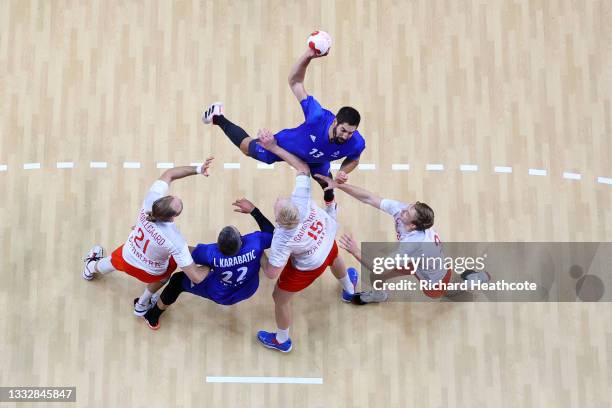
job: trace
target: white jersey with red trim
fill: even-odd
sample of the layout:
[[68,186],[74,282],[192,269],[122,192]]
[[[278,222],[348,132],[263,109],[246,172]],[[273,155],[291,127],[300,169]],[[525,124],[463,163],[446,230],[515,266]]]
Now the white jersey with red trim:
[[168,267],[170,256],[174,258],[179,267],[184,267],[193,263],[187,244],[176,226],[173,222],[147,222],[147,212],[151,211],[153,203],[158,199],[168,194],[169,186],[164,180],[157,180],[152,186],[144,200],[134,228],[123,247],[122,254],[125,261],[135,267],[143,270],[152,275],[163,275]]
[[289,259],[296,270],[310,271],[322,266],[333,246],[337,229],[337,222],[330,214],[310,201],[310,177],[305,175],[297,175],[296,180],[296,186],[291,197],[291,202],[297,206],[300,217],[300,223],[296,228],[288,229],[276,226],[269,255],[269,263],[276,267],[284,267]]
[[[401,220],[400,215],[401,211],[408,208],[412,205],[389,199],[381,199],[380,209],[392,216],[394,218],[397,241],[408,244],[401,246],[401,253],[416,258],[420,257],[433,259],[438,258],[444,259],[442,243],[438,234],[433,227],[423,231],[415,230],[409,231]],[[415,273],[420,279],[431,281],[440,281],[446,274],[448,270],[438,267],[445,262],[440,263],[430,262],[429,265],[420,264]],[[418,243],[423,243],[423,245],[418,245]]]

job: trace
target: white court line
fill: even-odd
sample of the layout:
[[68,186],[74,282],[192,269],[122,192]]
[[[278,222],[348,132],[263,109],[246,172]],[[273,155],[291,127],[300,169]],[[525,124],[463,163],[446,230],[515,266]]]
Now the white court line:
[[90,162],[90,168],[107,168],[107,162]]
[[397,164],[392,164],[392,170],[401,171],[409,171],[410,167],[410,165],[409,164],[405,164],[395,163]]
[[426,170],[431,171],[443,171],[444,169],[444,165],[442,164],[426,164]]
[[358,164],[358,169],[361,170],[375,170],[376,168],[375,164],[371,164],[366,163],[362,164]]
[[257,165],[257,169],[264,170],[270,170],[274,169],[274,164],[258,163]]
[[573,180],[581,180],[582,176],[581,174],[568,172],[564,172],[563,174],[563,178]]
[[196,166],[194,167],[200,166],[204,164],[203,162],[194,162],[190,163],[190,166]]
[[123,168],[130,169],[139,169],[141,166],[140,162],[124,162],[123,164]]
[[598,183],[607,184],[608,184],[612,185],[612,178],[600,177],[598,177],[597,180]]
[[528,174],[534,176],[547,176],[547,170],[545,169],[537,169],[529,168],[528,170]]
[[56,164],[56,168],[61,169],[74,168],[74,163],[72,162],[57,162]]
[[497,173],[512,173],[512,167],[504,166],[495,166],[493,170]]
[[339,170],[341,168],[341,164],[339,163],[331,163],[330,169],[333,170]]
[[240,163],[224,163],[224,169],[240,169]]
[[174,163],[170,162],[158,162],[156,166],[159,169],[169,169],[174,168]]
[[213,376],[206,376],[206,383],[238,383],[261,384],[323,384],[323,378],[319,377],[235,377]]
[[7,171],[8,167],[7,165],[3,164],[4,165],[0,165],[0,171]]
[[36,169],[40,169],[41,168],[41,164],[39,163],[26,163],[23,165],[23,169],[28,170]]
[[467,172],[474,172],[478,171],[478,165],[468,164],[461,164],[460,167],[460,171]]

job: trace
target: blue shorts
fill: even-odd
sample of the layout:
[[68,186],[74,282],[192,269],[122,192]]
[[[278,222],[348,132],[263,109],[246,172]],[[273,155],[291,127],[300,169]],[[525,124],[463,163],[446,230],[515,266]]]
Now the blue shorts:
[[[263,162],[267,164],[271,164],[276,162],[283,161],[281,158],[262,147],[257,141],[257,139],[253,139],[248,146],[249,156],[259,161]],[[311,175],[320,174],[326,176],[330,175],[330,165],[329,161],[324,163],[307,163],[310,169]]]

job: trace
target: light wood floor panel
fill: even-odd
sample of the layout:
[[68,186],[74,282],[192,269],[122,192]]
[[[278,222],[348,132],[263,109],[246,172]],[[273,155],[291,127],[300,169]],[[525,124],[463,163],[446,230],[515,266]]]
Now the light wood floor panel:
[[[227,116],[253,134],[263,126],[274,131],[299,124],[303,115],[285,81],[294,61],[304,49],[306,36],[314,29],[329,30],[335,41],[329,57],[311,62],[306,79],[306,89],[332,111],[350,103],[362,112],[360,130],[368,143],[361,162],[375,164],[376,170],[352,172],[350,181],[390,198],[427,201],[436,210],[436,227],[446,241],[612,241],[612,186],[596,182],[598,177],[612,178],[611,152],[612,40],[612,7],[607,1],[232,1],[6,1],[0,2],[0,164],[9,167],[0,173],[0,309],[0,386],[29,385],[77,386],[78,406],[95,407],[207,406],[402,407],[608,407],[612,393],[612,309],[609,304],[553,303],[390,303],[359,309],[339,302],[339,286],[329,272],[295,300],[294,349],[288,356],[265,350],[255,340],[256,330],[273,328],[272,283],[263,278],[259,292],[247,302],[226,308],[186,294],[163,316],[161,330],[153,333],[131,314],[131,301],[141,290],[139,282],[119,273],[88,283],[80,279],[81,257],[97,241],[110,251],[125,240],[147,188],[161,172],[155,163],[190,164],[214,152],[216,162],[210,179],[191,178],[174,182],[173,192],[184,199],[185,209],[178,223],[189,243],[214,241],[220,228],[231,223],[245,233],[256,228],[250,217],[233,214],[230,204],[236,197],[249,197],[270,217],[276,196],[290,194],[294,173],[281,163],[272,170],[258,170],[255,161],[241,155],[219,130],[200,123],[201,108],[214,101],[224,100]],[[340,230],[353,233],[361,240],[393,240],[392,222],[385,216],[338,193]],[[323,377],[324,385],[252,385],[206,384],[206,375]],[[410,164],[410,171],[391,171],[393,163]],[[478,164],[477,172],[459,171],[460,164]],[[59,161],[74,161],[74,169],[56,169]],[[141,162],[141,169],[123,169],[124,161]],[[444,164],[443,172],[426,171],[426,164]],[[547,176],[529,176],[529,168],[548,170]],[[582,180],[563,179],[563,172],[581,173]],[[90,169],[91,161],[108,162],[107,169]],[[495,173],[495,166],[512,166],[511,174]],[[23,170],[23,163],[41,163],[40,170]],[[240,163],[240,170],[222,168],[226,162]]]

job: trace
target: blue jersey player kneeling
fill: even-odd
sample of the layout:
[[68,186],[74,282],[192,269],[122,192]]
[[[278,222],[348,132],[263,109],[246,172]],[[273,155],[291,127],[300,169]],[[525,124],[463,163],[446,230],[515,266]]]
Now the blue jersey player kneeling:
[[[304,122],[296,128],[282,130],[274,135],[278,145],[307,163],[313,176],[318,174],[332,178],[330,171],[330,162],[344,158],[335,180],[339,185],[348,181],[348,173],[357,167],[361,154],[365,148],[365,140],[357,130],[360,120],[360,114],[356,109],[347,106],[340,109],[336,115],[322,107],[317,100],[306,92],[304,85],[304,79],[307,67],[312,59],[319,57],[310,47],[298,60],[293,67],[288,79],[289,86],[300,104],[305,118]],[[216,102],[206,109],[201,120],[207,124],[211,123],[220,127],[228,138],[246,155],[262,162],[270,164],[282,160],[281,158],[261,146],[257,139],[253,139],[240,127],[233,123],[224,116],[222,103]],[[328,205],[334,200],[333,189],[324,191],[324,199]],[[324,189],[328,186],[322,179],[315,179]]]
[[209,299],[216,303],[224,305],[231,305],[249,298],[257,291],[259,283],[259,272],[262,260],[266,260],[264,250],[270,248],[274,230],[274,225],[248,200],[243,198],[235,201],[233,205],[238,207],[233,211],[252,214],[261,230],[242,236],[235,226],[225,226],[219,234],[217,243],[209,244],[198,244],[195,248],[189,247],[195,264],[210,266],[209,274],[202,280],[198,282],[191,281],[184,272],[174,273],[154,306],[148,310],[144,317],[149,327],[154,330],[159,329],[159,317],[169,305],[173,304],[182,292],[189,292],[198,296]]

